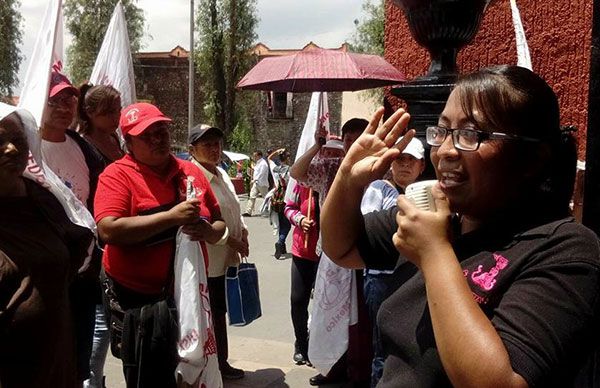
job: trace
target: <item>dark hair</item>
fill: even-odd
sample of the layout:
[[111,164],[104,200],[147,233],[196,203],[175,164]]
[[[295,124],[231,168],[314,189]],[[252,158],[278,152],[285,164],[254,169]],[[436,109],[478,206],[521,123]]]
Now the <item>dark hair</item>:
[[[539,172],[531,179],[533,200],[553,212],[566,213],[574,185],[577,155],[575,139],[570,131],[562,131],[560,125],[560,116],[558,100],[553,90],[542,78],[526,68],[504,65],[485,69],[460,77],[454,89],[459,93],[462,109],[470,120],[486,131],[496,131],[521,135],[541,140],[538,142],[517,142],[518,156],[524,159],[525,163],[532,163],[534,158],[545,157],[544,162],[534,161],[540,165]],[[541,147],[540,152],[532,152],[532,147]],[[481,113],[475,117],[474,111]]]
[[362,133],[368,125],[370,123],[366,119],[358,118],[352,118],[344,123],[341,129],[343,139],[347,133],[353,133],[357,132]]
[[78,104],[77,109],[79,125],[79,132],[83,134],[89,133],[92,128],[91,121],[87,113],[88,111],[95,112],[104,113],[108,112],[116,100],[120,97],[120,93],[113,87],[109,85],[98,85],[94,86],[90,84],[82,84],[79,89],[80,96],[78,100]]
[[254,152],[257,156],[262,157],[263,157],[263,152],[259,150],[257,150]]

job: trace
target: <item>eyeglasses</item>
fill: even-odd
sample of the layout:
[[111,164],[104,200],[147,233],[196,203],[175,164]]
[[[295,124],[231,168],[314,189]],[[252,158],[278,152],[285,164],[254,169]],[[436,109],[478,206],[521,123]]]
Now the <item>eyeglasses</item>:
[[54,97],[50,99],[48,99],[47,104],[49,107],[66,106],[72,104],[76,97],[75,95],[64,95],[66,96],[58,97]]
[[487,132],[479,130],[467,128],[462,129],[458,128],[447,128],[439,126],[430,126],[426,128],[426,140],[428,144],[434,147],[438,147],[442,145],[449,133],[451,133],[454,147],[459,150],[466,151],[476,151],[484,140],[518,140],[538,142],[541,140],[533,138],[517,135],[508,134],[499,132]]

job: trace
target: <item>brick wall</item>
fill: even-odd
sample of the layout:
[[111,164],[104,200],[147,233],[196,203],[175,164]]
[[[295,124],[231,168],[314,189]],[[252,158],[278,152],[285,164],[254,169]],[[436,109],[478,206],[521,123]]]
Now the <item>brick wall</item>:
[[[530,50],[534,71],[546,79],[558,95],[561,108],[561,120],[563,124],[573,124],[579,128],[579,158],[584,159],[586,136],[592,13],[592,0],[526,1],[522,0],[518,3]],[[496,0],[488,9],[484,17],[479,31],[473,42],[459,53],[458,64],[461,72],[469,72],[485,66],[500,64],[516,64],[515,40],[509,2],[508,0]],[[409,79],[425,74],[429,65],[429,58],[426,50],[417,45],[410,35],[402,10],[393,4],[392,0],[386,0],[385,51],[386,59],[406,74]],[[392,104],[400,103],[388,96]]]

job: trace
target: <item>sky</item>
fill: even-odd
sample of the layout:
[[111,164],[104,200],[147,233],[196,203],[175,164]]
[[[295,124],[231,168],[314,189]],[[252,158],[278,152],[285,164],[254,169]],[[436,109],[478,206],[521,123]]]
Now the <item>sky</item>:
[[[256,0],[259,21],[257,30],[258,40],[271,48],[300,48],[312,41],[321,47],[334,48],[349,40],[355,28],[354,20],[363,18],[361,6],[364,0]],[[168,51],[178,45],[189,49],[189,30],[190,0],[138,0],[138,6],[144,10],[147,28],[142,51]],[[21,13],[23,17],[23,43],[20,50],[24,57],[19,72],[20,85],[16,90],[16,95],[20,92],[31,54],[33,50],[38,31],[48,0],[21,0]],[[65,36],[64,47],[66,48],[71,40],[69,36]]]

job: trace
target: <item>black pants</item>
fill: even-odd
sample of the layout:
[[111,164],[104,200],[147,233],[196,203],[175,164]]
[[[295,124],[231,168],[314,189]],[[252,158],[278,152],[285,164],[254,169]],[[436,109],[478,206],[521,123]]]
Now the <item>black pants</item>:
[[97,300],[98,288],[98,282],[90,279],[84,278],[78,276],[70,286],[69,293],[73,315],[77,355],[77,367],[78,381],[82,382],[89,377],[89,361],[91,357],[95,322],[95,304]]
[[[137,323],[130,313],[146,305],[150,305],[164,299],[164,295],[153,295],[143,294],[122,286],[103,272],[101,276],[103,285],[103,303],[106,309],[107,317],[111,339],[111,348],[115,354],[116,342],[119,346],[118,355],[121,359],[123,364],[123,371],[127,388],[176,388],[176,382],[174,373],[178,362],[177,349],[177,335],[171,335],[167,338],[154,335],[150,342],[157,345],[155,349],[147,348],[143,356],[139,350],[138,336],[133,332]],[[112,310],[110,298],[114,298],[118,302],[121,312]],[[145,334],[149,336],[161,329],[157,323]],[[114,320],[121,320],[121,330],[115,330]]]
[[291,268],[291,315],[296,341],[295,345],[298,350],[305,355],[307,355],[308,347],[308,308],[311,291],[314,285],[318,266],[318,262],[293,256]]
[[220,368],[227,364],[228,356],[228,344],[227,331],[226,314],[227,310],[226,305],[225,282],[225,275],[217,277],[208,277],[208,285],[210,300],[211,311],[214,327],[214,331],[217,347],[217,355]]

